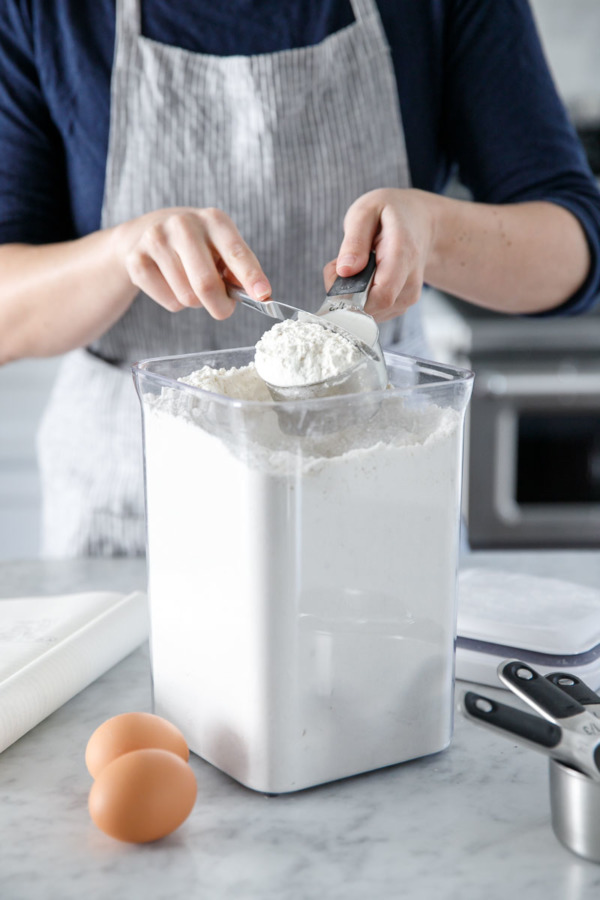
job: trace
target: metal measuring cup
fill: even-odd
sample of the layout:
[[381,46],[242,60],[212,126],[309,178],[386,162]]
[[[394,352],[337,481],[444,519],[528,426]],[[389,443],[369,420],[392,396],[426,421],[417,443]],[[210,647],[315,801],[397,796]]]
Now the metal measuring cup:
[[266,382],[273,399],[277,401],[302,400],[383,389],[387,386],[387,370],[379,338],[379,330],[376,322],[364,309],[376,269],[375,253],[371,252],[367,266],[358,274],[345,278],[338,276],[327,293],[325,301],[314,314],[275,300],[257,301],[251,298],[238,286],[225,282],[228,295],[233,299],[258,312],[281,321],[288,319],[315,323],[339,334],[352,342],[361,352],[361,359],[346,371],[334,377],[311,383],[291,386],[276,385]]
[[470,720],[507,734],[514,740],[549,756],[550,803],[552,827],[556,837],[570,851],[588,860],[600,863],[600,697],[576,676],[563,672],[554,672],[542,677],[531,665],[512,659],[499,665],[499,675],[504,684],[545,717],[540,718],[472,692],[464,694],[462,705],[463,712]]

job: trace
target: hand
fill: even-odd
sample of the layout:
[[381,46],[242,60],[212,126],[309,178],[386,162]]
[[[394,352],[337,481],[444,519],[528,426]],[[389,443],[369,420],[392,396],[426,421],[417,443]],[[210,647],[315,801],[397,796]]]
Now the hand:
[[267,299],[271,293],[271,287],[256,257],[244,241],[231,219],[219,209],[173,208],[159,210],[129,221],[115,228],[114,240],[120,259],[132,284],[142,290],[168,311],[176,312],[184,308],[204,307],[214,319],[225,319],[232,314],[237,304],[227,295],[223,279],[225,277],[238,284],[252,297],[259,300]]
[[324,269],[325,284],[330,287],[337,275],[346,277],[361,271],[367,264],[370,251],[375,249],[377,268],[365,309],[380,323],[402,314],[418,300],[423,285],[425,268],[432,248],[435,228],[435,195],[415,189],[378,189],[362,195],[349,207],[344,220],[344,236],[337,259],[327,264]]

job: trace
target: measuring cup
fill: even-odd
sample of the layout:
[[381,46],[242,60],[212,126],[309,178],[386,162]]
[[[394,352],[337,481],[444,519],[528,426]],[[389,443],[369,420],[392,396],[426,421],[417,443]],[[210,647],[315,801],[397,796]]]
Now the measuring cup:
[[470,691],[462,697],[462,711],[469,720],[510,736],[513,740],[549,756],[550,798],[552,828],[559,841],[572,852],[593,862],[600,862],[600,761],[599,728],[600,697],[576,676],[563,672],[552,672],[543,677],[528,665],[516,659],[501,664],[498,674],[506,686],[544,715],[543,719]]
[[560,842],[568,849],[577,855],[596,863],[600,863],[600,784],[592,780],[574,768],[552,757],[549,766],[551,819],[553,831]]
[[277,401],[298,400],[357,393],[386,388],[388,381],[387,369],[379,339],[379,330],[376,322],[364,309],[376,267],[375,254],[371,252],[368,264],[361,272],[347,278],[337,277],[327,294],[326,299],[315,314],[275,300],[257,301],[251,298],[238,286],[225,282],[228,295],[233,299],[258,312],[281,321],[288,319],[317,324],[341,335],[352,342],[361,352],[361,359],[354,366],[332,378],[307,384],[288,386],[277,385],[266,382],[273,399]]

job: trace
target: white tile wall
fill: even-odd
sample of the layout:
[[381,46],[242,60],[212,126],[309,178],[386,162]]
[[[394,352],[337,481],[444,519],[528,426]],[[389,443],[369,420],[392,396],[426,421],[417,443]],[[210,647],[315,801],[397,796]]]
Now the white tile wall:
[[40,554],[40,491],[36,460],[35,443],[36,430],[59,363],[58,359],[21,360],[0,367],[0,560],[34,558]]

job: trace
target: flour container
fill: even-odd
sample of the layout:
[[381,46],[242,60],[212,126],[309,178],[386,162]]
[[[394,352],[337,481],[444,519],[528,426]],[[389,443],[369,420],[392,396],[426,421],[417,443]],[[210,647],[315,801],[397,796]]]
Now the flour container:
[[244,367],[253,360],[254,348],[143,361],[133,368],[143,411],[149,589],[154,710],[182,729],[192,751],[252,789],[268,793],[288,792],[440,751],[449,744],[452,729],[457,568],[463,422],[472,382],[471,372],[388,353],[390,388],[377,392],[280,403],[229,398],[178,381],[206,365],[217,368]]

